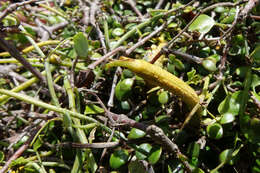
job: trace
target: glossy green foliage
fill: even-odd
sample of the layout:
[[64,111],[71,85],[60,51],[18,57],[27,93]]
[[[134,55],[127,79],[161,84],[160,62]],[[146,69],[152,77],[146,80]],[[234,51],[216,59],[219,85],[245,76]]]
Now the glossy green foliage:
[[218,110],[220,114],[229,113],[233,115],[238,115],[241,105],[242,93],[241,91],[238,91],[230,95],[227,95],[225,99],[221,102],[218,108]]
[[164,91],[160,93],[158,97],[158,101],[162,104],[166,104],[167,103],[169,99],[169,96],[167,92],[168,91]]
[[0,151],[0,163],[4,160],[5,156],[3,151]]
[[73,37],[74,44],[74,48],[77,54],[80,58],[87,58],[88,54],[88,41],[85,35],[81,32],[80,32]]
[[97,114],[104,113],[104,109],[103,109],[100,107],[94,104],[90,104],[86,105],[85,109],[84,114],[88,115],[89,114]]
[[127,150],[116,150],[110,157],[109,163],[111,167],[111,168],[116,169],[120,168],[123,165],[127,162],[129,156],[129,152],[128,154]]
[[131,92],[134,82],[134,80],[130,78],[126,78],[128,79],[123,79],[122,81],[118,82],[117,86],[116,84],[115,94],[116,98],[121,101],[123,101],[127,99],[131,94]]
[[141,130],[134,128],[132,128],[128,136],[128,139],[137,139],[141,138],[145,136],[145,132]]
[[207,133],[209,137],[214,139],[218,139],[222,138],[223,134],[223,129],[221,125],[217,123],[212,124],[207,126]]
[[253,61],[256,65],[259,65],[260,63],[260,44],[259,47],[258,45],[250,55],[250,59],[251,57]]
[[207,15],[203,14],[201,14],[201,15],[197,17],[193,23],[189,26],[189,31],[197,31],[203,34],[205,34],[210,31],[213,26],[215,25],[215,23],[214,19]]
[[129,173],[143,173],[147,171],[143,163],[138,161],[133,161],[129,163],[128,167]]

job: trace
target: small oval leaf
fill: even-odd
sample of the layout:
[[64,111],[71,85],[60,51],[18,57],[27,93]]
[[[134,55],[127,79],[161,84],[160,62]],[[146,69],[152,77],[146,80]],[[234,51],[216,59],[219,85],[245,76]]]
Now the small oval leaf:
[[203,60],[202,64],[205,69],[211,72],[213,72],[217,70],[216,65],[216,63],[212,61],[213,60],[206,58],[208,59]]
[[219,156],[219,160],[222,164],[224,162],[225,163],[229,163],[232,158],[233,149],[227,149],[223,151],[222,151]]
[[211,30],[211,29],[215,24],[215,22],[213,18],[207,15],[203,14],[199,16],[195,20],[189,27],[189,31],[195,31],[195,30],[203,34],[205,34]]
[[129,153],[128,154],[127,150],[116,150],[110,157],[110,161],[109,161],[111,168],[116,169],[117,169],[126,163],[128,159]]
[[235,120],[235,116],[233,114],[229,113],[224,113],[226,114],[223,114],[220,120],[221,125],[222,124],[225,124],[233,122]]
[[118,100],[122,101],[126,100],[129,96],[131,92],[132,87],[134,82],[134,80],[130,78],[126,78],[128,79],[124,79],[123,81],[118,82],[118,83],[115,89],[115,95]]
[[215,124],[208,125],[207,128],[207,132],[209,137],[214,139],[218,139],[222,138],[223,134],[223,129],[221,125],[217,123],[213,123]]
[[80,58],[86,58],[88,54],[88,41],[84,34],[81,32],[80,32],[73,37],[74,44],[74,48],[77,54]]
[[240,101],[244,100],[242,98],[242,93],[241,91],[237,91],[230,95],[227,95],[226,98],[222,101],[218,107],[218,110],[220,114],[229,113],[233,114],[234,115],[238,115],[241,105],[242,102]]
[[166,104],[167,103],[169,99],[168,92],[166,91],[164,91],[160,93],[158,97],[158,101],[162,104]]
[[151,145],[147,143],[144,143],[139,146],[139,150],[136,150],[136,157],[140,160],[142,160],[146,159],[150,152],[152,148],[152,147]]
[[157,162],[160,158],[162,151],[162,147],[153,147],[151,151],[150,150],[151,153],[148,158],[148,160],[150,164],[154,164],[157,163]]
[[145,132],[139,129],[133,128],[132,128],[128,136],[128,139],[136,139],[141,138],[145,136]]

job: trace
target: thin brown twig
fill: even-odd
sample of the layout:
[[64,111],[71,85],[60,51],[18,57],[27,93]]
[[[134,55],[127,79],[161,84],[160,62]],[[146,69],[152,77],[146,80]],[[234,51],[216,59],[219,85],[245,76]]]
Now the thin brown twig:
[[[107,150],[107,148],[104,148],[101,155],[99,162],[100,160],[100,164],[101,163],[104,157]],[[111,142],[111,141],[113,138],[115,130],[115,127],[112,128],[112,133],[110,135],[108,140],[107,141],[107,142]]]
[[54,25],[52,26],[47,26],[41,22],[37,17],[35,20],[35,22],[37,25],[37,27],[33,26],[30,25],[26,23],[22,23],[23,26],[27,26],[31,28],[36,32],[37,32],[38,35],[41,36],[41,41],[45,41],[49,39],[51,37],[52,39],[52,33],[62,28],[63,28],[68,25],[69,22],[67,21],[62,22]]
[[12,155],[5,164],[0,171],[0,173],[4,173],[8,170],[9,166],[13,160],[17,159],[29,146],[32,141],[40,128],[42,127],[40,126],[38,126],[32,133],[27,141]]
[[155,9],[160,9],[162,5],[164,2],[164,0],[159,0],[155,7]]
[[121,46],[119,47],[115,49],[114,49],[103,56],[88,66],[88,70],[89,69],[93,70],[96,66],[100,64],[107,59],[112,56],[119,52],[125,51],[125,47]]
[[122,1],[124,2],[131,6],[131,7],[135,12],[141,19],[144,19],[144,17],[140,11],[136,8],[136,2],[135,2],[132,0],[124,0],[126,1]]
[[42,74],[29,63],[26,59],[22,57],[20,53],[16,48],[16,47],[10,44],[4,39],[0,37],[0,45],[5,51],[9,52],[11,56],[12,56],[16,59],[27,69],[38,78],[38,79],[46,84],[46,80]]
[[19,7],[32,3],[37,1],[39,0],[28,0],[30,1],[26,1],[12,4],[7,8],[0,14],[0,21],[2,21],[4,17],[5,17],[10,13],[14,11]]
[[201,64],[202,62],[202,58],[192,55],[185,53],[175,50],[169,49],[171,50],[167,50],[167,52],[168,52],[181,57],[188,61],[194,62],[198,64]]
[[105,38],[103,33],[100,29],[99,25],[97,24],[96,23],[95,27],[99,37],[99,39],[101,43],[103,49],[103,53],[106,54],[107,52],[107,48],[105,42]]
[[242,20],[246,18],[251,11],[259,2],[259,0],[249,0],[247,4],[245,6],[243,10],[241,11],[240,16],[242,19]]
[[161,31],[163,30],[166,25],[166,23],[163,24],[147,36],[142,39],[135,44],[130,48],[127,50],[126,50],[125,54],[128,56],[129,55],[137,48],[143,45],[144,44],[150,39]]
[[99,149],[99,148],[103,149],[101,148],[110,148],[115,147],[119,145],[119,142],[108,142],[92,143],[87,143],[83,144],[81,143],[65,142],[67,143],[62,143],[58,144],[59,147],[70,148],[95,148]]
[[237,7],[236,11],[235,18],[231,26],[220,38],[220,40],[225,39],[227,38],[225,37],[228,37],[232,32],[234,28],[237,23],[239,15],[239,11],[240,11],[238,7]]
[[114,101],[115,89],[117,82],[119,74],[123,71],[122,70],[119,66],[116,70],[115,74],[114,75],[112,84],[111,89],[110,96],[108,101],[107,106],[111,108],[112,107],[114,106]]
[[252,15],[250,15],[251,18],[255,20],[260,20],[260,16]]
[[[217,3],[205,8],[197,13],[195,16],[175,37],[164,46],[164,48],[162,48],[152,60],[151,63],[153,63],[162,55],[164,50],[169,49],[171,49],[173,45],[173,44],[177,38],[179,38],[188,28],[195,20],[195,19],[200,16],[199,15],[204,13],[215,8],[219,6],[235,6],[241,3],[243,1],[239,1],[235,3],[227,2],[225,2]],[[191,3],[191,2],[185,5],[186,6]]]

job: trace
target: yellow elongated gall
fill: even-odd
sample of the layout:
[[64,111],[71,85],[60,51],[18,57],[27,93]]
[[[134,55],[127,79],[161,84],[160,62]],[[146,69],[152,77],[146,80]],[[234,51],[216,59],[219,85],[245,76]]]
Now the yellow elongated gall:
[[111,62],[106,65],[107,68],[118,66],[125,67],[129,69],[134,72],[145,80],[149,83],[156,86],[159,86],[164,89],[167,90],[180,97],[189,107],[191,110],[198,102],[199,104],[199,98],[195,91],[187,84],[182,80],[165,70],[158,66],[151,64],[145,60],[133,59],[125,57],[120,57],[120,59]]

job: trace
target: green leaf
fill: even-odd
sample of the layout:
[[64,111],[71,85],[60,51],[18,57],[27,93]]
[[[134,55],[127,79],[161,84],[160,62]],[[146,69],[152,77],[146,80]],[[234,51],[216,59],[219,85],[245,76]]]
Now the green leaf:
[[14,149],[17,149],[26,142],[29,138],[28,136],[24,136],[15,144],[14,145]]
[[139,160],[143,160],[147,158],[152,148],[152,146],[148,143],[144,143],[140,145],[138,149],[137,151],[136,149],[136,156]]
[[231,8],[228,12],[229,13],[225,13],[224,12],[225,16],[221,21],[221,23],[228,24],[230,24],[234,21],[235,17],[236,9],[235,8]]
[[156,146],[155,148],[154,146],[150,152],[151,153],[148,158],[148,160],[150,164],[154,164],[157,163],[160,158],[162,151],[162,147],[158,147]]
[[145,136],[145,132],[139,129],[133,128],[132,128],[128,136],[128,139],[136,139],[141,138]]
[[98,168],[98,166],[95,160],[95,158],[92,152],[90,151],[92,150],[86,150],[85,154],[85,158],[86,156],[84,163],[85,161],[85,165],[87,170],[92,170],[89,172],[96,172]]
[[130,154],[126,151],[128,150],[116,150],[110,157],[109,163],[110,163],[111,168],[116,169],[117,169],[126,163],[128,159],[129,155]]
[[182,62],[182,61],[176,58],[172,58],[174,59],[172,60],[174,65],[175,65],[178,70],[182,70],[181,71],[185,69],[185,66]]
[[133,161],[129,163],[128,167],[129,173],[146,173],[147,171],[143,163],[139,161],[135,160],[137,161]]
[[250,57],[253,61],[255,63],[258,65],[260,64],[260,45],[258,45],[250,55]]
[[167,103],[169,99],[168,92],[166,91],[164,91],[160,93],[158,97],[158,101],[162,104],[166,104]]
[[157,117],[155,117],[155,123],[158,124],[165,122],[168,122],[171,117],[168,115],[161,115]]
[[123,101],[125,100],[130,96],[133,84],[134,84],[134,80],[130,78],[126,78],[128,79],[125,79],[119,82],[118,83],[116,86],[115,91],[115,95],[118,100]]
[[236,76],[237,74],[240,78],[244,78],[246,75],[248,68],[247,66],[242,66],[238,68],[237,68],[235,72],[236,72]]
[[34,142],[33,147],[34,151],[37,151],[39,147],[40,148],[42,145],[42,139],[41,141],[40,136],[38,136],[37,140]]
[[215,24],[215,23],[214,19],[207,15],[203,14],[201,15],[196,19],[195,20],[189,27],[189,31],[195,31],[195,30],[201,33],[201,34],[205,34],[211,30],[211,29]]
[[112,33],[114,37],[123,35],[124,34],[124,30],[120,28],[115,28]]
[[12,161],[10,165],[10,167],[19,166],[24,165],[30,161],[26,160],[24,157],[21,157],[17,158],[18,159]]
[[222,151],[219,156],[219,161],[222,163],[230,163],[228,164],[233,163],[231,161],[232,157],[233,149],[227,149],[223,151]]
[[206,58],[206,59],[202,61],[202,64],[205,69],[211,72],[213,72],[217,70],[216,65],[216,61],[215,63],[212,59]]
[[260,95],[256,94],[258,93],[252,92],[252,94],[260,103]]
[[199,157],[200,149],[200,145],[197,143],[193,142],[189,144],[188,150],[188,154],[189,154],[191,158],[198,158]]
[[248,119],[251,117],[247,117],[249,118],[243,122],[246,124],[247,128],[243,128],[245,129],[244,131],[245,135],[249,140],[252,143],[256,143],[254,144],[260,143],[260,133],[259,135],[260,127],[260,119],[256,118],[254,118]]
[[229,113],[231,113],[233,115],[238,115],[240,109],[241,103],[242,93],[241,91],[237,91],[230,95],[227,95],[225,99],[222,101],[218,107],[218,110],[220,114]]
[[235,120],[235,116],[232,114],[228,112],[226,113],[224,113],[221,118],[220,121],[221,124],[225,124],[233,122]]
[[202,78],[203,77],[198,74],[196,74],[196,71],[193,67],[192,70],[189,72],[187,72],[188,80],[186,83],[189,84],[195,84],[196,85],[200,83]]
[[122,101],[121,104],[121,108],[124,110],[130,110],[130,108],[131,108],[129,103],[127,102],[129,101]]
[[65,113],[63,116],[63,122],[65,127],[68,128],[72,126],[72,121],[70,116],[69,113]]
[[74,43],[74,48],[77,54],[80,58],[87,58],[88,54],[88,41],[84,34],[81,32],[80,32],[73,37]]
[[5,156],[3,151],[0,151],[0,163],[3,161]]
[[256,92],[256,87],[260,85],[260,78],[257,74],[253,74],[252,77],[252,81],[251,86],[254,92]]
[[218,139],[222,138],[223,134],[223,129],[221,125],[217,123],[212,124],[207,126],[207,133],[209,137],[214,139]]
[[86,105],[84,113],[85,115],[92,114],[97,114],[104,113],[104,109],[103,109],[100,107],[93,104],[89,104],[87,105]]

